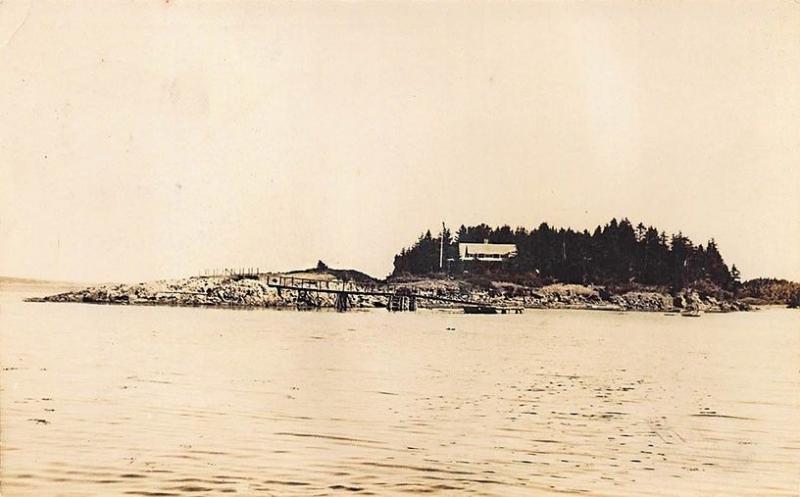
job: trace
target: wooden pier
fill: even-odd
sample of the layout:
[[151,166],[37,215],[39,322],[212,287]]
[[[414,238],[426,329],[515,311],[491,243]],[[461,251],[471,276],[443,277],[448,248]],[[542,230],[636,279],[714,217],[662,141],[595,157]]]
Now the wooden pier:
[[297,291],[298,293],[307,295],[309,292],[335,294],[335,310],[342,312],[351,308],[350,297],[355,295],[384,297],[387,299],[386,308],[390,311],[415,311],[417,307],[417,301],[421,299],[457,304],[463,307],[465,313],[478,314],[493,314],[522,313],[524,308],[520,306],[500,306],[489,303],[443,296],[426,293],[413,286],[385,284],[357,284],[351,281],[333,280],[320,280],[287,276],[273,276],[268,279],[267,285],[277,289],[279,293],[283,290]]

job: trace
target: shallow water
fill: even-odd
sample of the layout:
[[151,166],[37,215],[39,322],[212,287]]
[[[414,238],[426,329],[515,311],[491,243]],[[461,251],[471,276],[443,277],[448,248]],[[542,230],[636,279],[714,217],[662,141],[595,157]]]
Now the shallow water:
[[466,494],[499,496],[561,494],[618,496],[677,495],[797,496],[800,482],[800,311],[778,310],[684,318],[660,314],[569,311],[529,311],[523,315],[471,316],[440,312],[390,314],[384,310],[345,313],[21,303],[17,294],[4,293],[0,302],[0,490],[3,496],[343,495]]

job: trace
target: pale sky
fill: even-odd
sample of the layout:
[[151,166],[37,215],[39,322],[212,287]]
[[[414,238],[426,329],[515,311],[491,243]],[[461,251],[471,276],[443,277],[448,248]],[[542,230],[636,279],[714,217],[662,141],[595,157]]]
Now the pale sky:
[[715,238],[728,264],[735,263],[745,278],[764,275],[800,280],[800,2],[440,2],[154,2],[4,2],[0,12],[0,275],[83,281],[135,281],[195,274],[205,268],[248,265],[276,271],[311,266],[320,258],[334,267],[353,267],[381,277],[391,272],[393,255],[427,229],[478,223],[536,226],[542,222],[584,230],[621,216],[689,236],[695,243]]

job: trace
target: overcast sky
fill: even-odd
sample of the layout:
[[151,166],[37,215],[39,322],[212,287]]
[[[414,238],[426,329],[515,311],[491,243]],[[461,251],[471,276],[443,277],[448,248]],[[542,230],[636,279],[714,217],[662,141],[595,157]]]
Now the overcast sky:
[[133,281],[195,274],[206,267],[247,266],[278,270],[314,265],[319,258],[333,266],[359,268],[379,277],[391,272],[393,255],[427,229],[473,223],[536,226],[542,222],[584,230],[621,216],[685,234],[698,243],[714,236],[727,262],[737,264],[744,277],[771,276],[800,280],[800,3],[787,2],[438,3],[125,2],[5,2],[0,5],[0,275],[83,281]]

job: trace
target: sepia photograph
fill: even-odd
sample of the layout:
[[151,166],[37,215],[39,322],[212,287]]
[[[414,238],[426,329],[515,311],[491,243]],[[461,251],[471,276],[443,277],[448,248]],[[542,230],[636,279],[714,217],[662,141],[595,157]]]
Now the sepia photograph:
[[0,0],[0,495],[4,497],[387,496],[800,497],[800,1],[468,0]]

